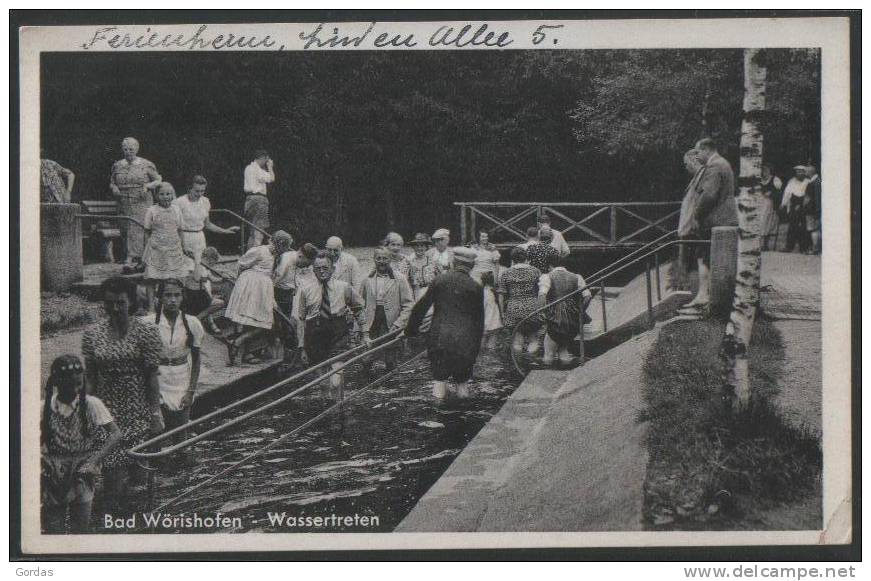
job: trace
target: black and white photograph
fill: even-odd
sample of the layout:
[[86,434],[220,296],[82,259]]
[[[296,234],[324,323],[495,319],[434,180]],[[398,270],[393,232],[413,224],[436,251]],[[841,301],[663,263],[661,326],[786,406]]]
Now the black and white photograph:
[[822,17],[649,20],[485,20],[441,22],[144,23],[30,27],[21,34],[20,303],[21,307],[20,454],[22,551],[29,554],[396,548],[546,547],[851,543],[851,445],[851,203],[850,18]]

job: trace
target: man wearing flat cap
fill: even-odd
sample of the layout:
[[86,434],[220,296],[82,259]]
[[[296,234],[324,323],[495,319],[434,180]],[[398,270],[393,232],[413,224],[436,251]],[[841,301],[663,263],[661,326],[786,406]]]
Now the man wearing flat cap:
[[477,358],[484,330],[484,311],[483,288],[468,275],[475,262],[476,252],[460,246],[453,250],[453,270],[437,276],[417,303],[413,307],[406,328],[406,335],[415,336],[429,309],[433,307],[433,316],[428,338],[428,352],[434,381],[433,394],[437,400],[444,400],[448,394],[447,381],[452,378],[456,383],[456,394],[460,399],[469,397],[468,382],[471,378],[474,364]]

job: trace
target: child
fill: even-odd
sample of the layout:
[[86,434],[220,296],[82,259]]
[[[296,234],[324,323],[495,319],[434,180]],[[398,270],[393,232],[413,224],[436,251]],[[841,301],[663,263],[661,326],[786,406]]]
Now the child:
[[175,190],[169,182],[162,182],[158,189],[158,204],[150,206],[146,212],[144,223],[146,243],[142,261],[146,264],[145,277],[147,283],[148,312],[153,312],[153,282],[171,278],[184,279],[189,271],[188,263],[185,258],[181,240],[183,223],[180,209],[172,203],[175,198]]
[[[43,528],[46,533],[63,533],[68,511],[70,522],[70,533],[88,533],[96,477],[100,472],[100,461],[119,444],[122,436],[110,413],[100,399],[86,394],[83,378],[84,369],[81,361],[76,355],[62,355],[53,361],[45,389],[45,398],[41,421],[41,494],[43,514]],[[100,445],[99,428],[103,428],[109,435]]]
[[[158,380],[161,398],[161,408],[166,429],[170,430],[188,423],[190,419],[190,411],[196,392],[201,363],[200,350],[204,336],[204,330],[199,320],[195,317],[181,312],[184,286],[179,279],[165,279],[158,287],[158,306],[154,322],[157,327],[163,346],[160,363]],[[183,451],[181,458],[182,465],[191,465],[191,459]],[[178,443],[186,438],[185,432],[179,432],[174,439]]]

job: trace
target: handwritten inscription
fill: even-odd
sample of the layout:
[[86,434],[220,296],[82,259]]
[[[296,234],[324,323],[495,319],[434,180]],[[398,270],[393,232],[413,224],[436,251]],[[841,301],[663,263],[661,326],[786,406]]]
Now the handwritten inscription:
[[[296,34],[299,42],[288,43],[288,47],[306,50],[343,49],[404,49],[417,47],[419,43],[435,48],[492,49],[504,49],[515,42],[511,31],[489,23],[464,23],[452,25],[433,25],[432,33],[423,29],[420,42],[414,33],[390,31],[391,23],[373,23],[341,26],[322,23],[308,26]],[[109,26],[97,28],[79,46],[85,50],[121,50],[125,49],[152,50],[284,50],[286,40],[275,34],[255,35],[245,30],[245,34],[227,31],[227,26],[221,27],[222,34],[214,33],[207,25],[200,25],[196,30],[168,33],[150,28],[137,29]],[[555,46],[559,40],[552,34],[565,25],[542,24],[531,34],[532,45],[539,45],[548,40]]]

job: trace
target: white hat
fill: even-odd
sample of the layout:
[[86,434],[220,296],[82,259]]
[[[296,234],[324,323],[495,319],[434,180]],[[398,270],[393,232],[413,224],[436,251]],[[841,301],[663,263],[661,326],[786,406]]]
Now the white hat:
[[795,170],[801,170],[806,171],[807,169],[807,167],[803,165],[797,165],[792,168]]
[[457,247],[453,249],[454,261],[469,264],[474,264],[477,254],[474,250],[464,247]]
[[441,228],[436,230],[432,236],[432,240],[441,239],[448,239],[449,241],[450,235],[449,229]]

